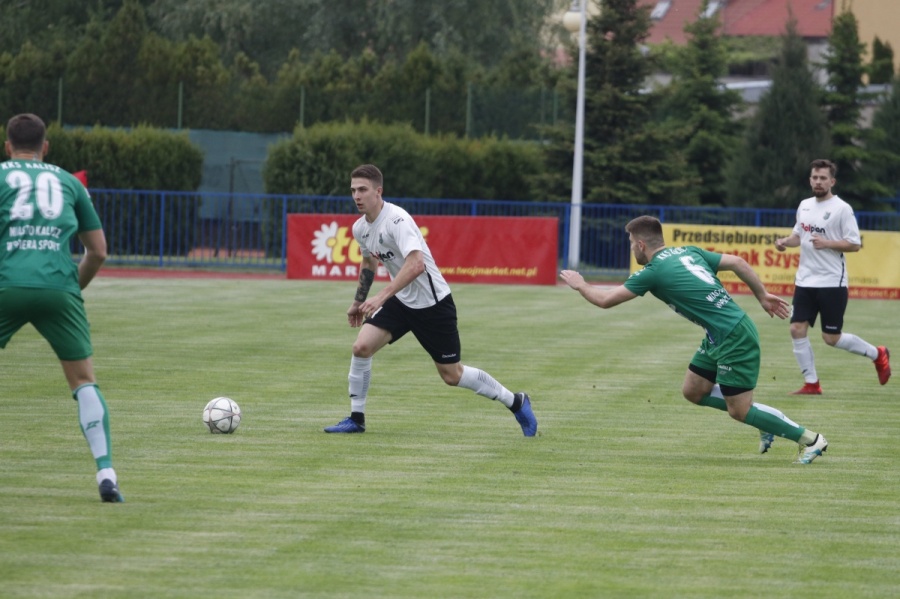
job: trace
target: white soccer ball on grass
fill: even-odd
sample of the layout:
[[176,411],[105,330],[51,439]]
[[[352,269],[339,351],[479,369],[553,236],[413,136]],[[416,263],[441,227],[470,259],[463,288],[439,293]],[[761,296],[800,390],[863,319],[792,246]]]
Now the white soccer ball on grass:
[[234,432],[238,427],[241,421],[241,409],[235,401],[227,397],[217,397],[207,403],[203,410],[202,419],[204,423],[212,434],[226,434]]

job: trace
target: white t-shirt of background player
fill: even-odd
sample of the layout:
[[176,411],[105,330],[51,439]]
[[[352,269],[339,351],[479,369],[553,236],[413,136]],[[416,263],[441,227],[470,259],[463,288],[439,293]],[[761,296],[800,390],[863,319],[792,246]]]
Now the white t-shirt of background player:
[[795,279],[796,286],[819,288],[848,286],[848,276],[845,257],[843,252],[831,249],[815,249],[812,244],[812,235],[829,240],[845,240],[856,244],[860,244],[860,235],[857,222],[852,207],[836,195],[827,200],[819,201],[814,197],[803,200],[798,207],[796,221],[792,232],[800,237],[800,260]]
[[404,209],[385,201],[384,206],[374,223],[368,223],[364,217],[359,218],[353,225],[352,232],[364,257],[374,256],[384,265],[393,280],[403,265],[407,256],[413,251],[418,250],[424,254],[425,270],[411,283],[396,294],[397,299],[410,308],[419,309],[433,306],[439,301],[450,294],[450,288],[441,274],[422,234],[412,217]]

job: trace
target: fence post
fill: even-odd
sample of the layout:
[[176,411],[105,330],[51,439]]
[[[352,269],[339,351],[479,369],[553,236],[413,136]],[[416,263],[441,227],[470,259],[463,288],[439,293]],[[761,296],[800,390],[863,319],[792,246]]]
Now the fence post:
[[468,83],[467,88],[466,111],[465,133],[465,137],[468,138],[471,136],[472,130],[472,103],[473,87],[472,83]]
[[556,125],[558,118],[559,101],[558,90],[554,87],[552,98],[552,124]]
[[431,88],[427,87],[425,95],[425,111],[424,134],[426,136],[428,136],[430,131],[430,119],[431,97]]
[[183,117],[183,81],[179,81],[178,88],[177,120],[177,129],[180,130],[182,129]]
[[58,96],[57,100],[58,106],[58,110],[57,121],[60,126],[62,126],[62,121],[63,91],[63,78],[61,75],[58,80]]
[[544,142],[544,135],[543,135],[546,123],[545,122],[546,96],[546,88],[542,85],[540,89],[540,120],[539,141]]
[[305,105],[306,97],[305,86],[301,86],[300,91],[300,101],[299,120],[299,124],[300,128],[304,128],[304,121]]
[[287,196],[282,196],[282,222],[281,265],[281,270],[286,272],[286,254],[287,246],[288,224],[287,218],[288,214],[288,201]]
[[166,198],[165,191],[160,194],[159,229],[159,256],[158,267],[164,267],[165,243],[165,220]]

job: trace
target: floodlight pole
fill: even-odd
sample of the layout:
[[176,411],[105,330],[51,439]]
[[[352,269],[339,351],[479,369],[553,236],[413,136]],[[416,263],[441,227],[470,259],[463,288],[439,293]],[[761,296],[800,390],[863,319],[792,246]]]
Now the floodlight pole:
[[[574,0],[569,13],[578,12],[578,39],[579,53],[578,62],[577,95],[573,167],[568,248],[568,269],[577,269],[580,262],[583,185],[584,120],[585,86],[585,58],[586,16],[586,0]],[[574,20],[570,18],[563,21],[568,28]]]

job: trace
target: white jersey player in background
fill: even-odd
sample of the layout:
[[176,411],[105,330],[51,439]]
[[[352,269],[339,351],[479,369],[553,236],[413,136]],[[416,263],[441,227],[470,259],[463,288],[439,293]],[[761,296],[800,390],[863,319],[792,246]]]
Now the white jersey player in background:
[[789,247],[800,247],[800,260],[796,275],[790,331],[793,342],[793,351],[805,379],[804,386],[792,394],[799,395],[820,395],[822,391],[815,365],[813,351],[807,335],[810,326],[814,326],[817,316],[821,316],[822,337],[827,345],[870,358],[874,363],[880,384],[886,384],[891,374],[888,349],[883,346],[876,347],[855,335],[841,331],[849,296],[845,252],[858,252],[862,245],[859,230],[851,205],[832,193],[832,189],[836,182],[836,166],[828,160],[818,159],[811,163],[810,183],[814,196],[801,201],[797,211],[796,222],[790,237],[776,239],[775,246],[780,252]]
[[[352,233],[360,248],[362,260],[358,289],[347,314],[350,327],[361,327],[353,347],[349,376],[351,416],[323,430],[328,433],[365,433],[365,412],[374,354],[387,344],[395,342],[408,332],[412,332],[421,345],[431,356],[443,381],[449,385],[467,388],[480,395],[500,402],[512,411],[525,436],[535,436],[538,423],[532,411],[529,395],[522,393],[513,393],[483,370],[461,364],[461,345],[457,325],[457,313],[449,287],[440,272],[418,226],[405,210],[382,199],[383,175],[374,165],[361,165],[351,173],[351,193],[358,210],[362,215],[352,228]],[[367,297],[380,261],[390,274],[391,281],[372,297]]]

